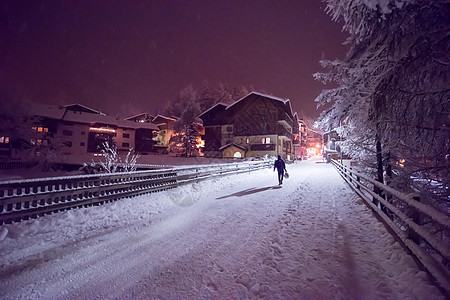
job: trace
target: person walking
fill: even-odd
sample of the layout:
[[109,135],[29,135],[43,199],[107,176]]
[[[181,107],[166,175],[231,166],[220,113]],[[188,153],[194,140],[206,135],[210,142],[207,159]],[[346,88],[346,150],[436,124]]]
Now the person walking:
[[273,172],[276,168],[278,172],[278,177],[279,185],[283,184],[284,172],[287,171],[286,168],[285,163],[282,159],[280,155],[278,155],[278,159],[276,160],[275,160]]

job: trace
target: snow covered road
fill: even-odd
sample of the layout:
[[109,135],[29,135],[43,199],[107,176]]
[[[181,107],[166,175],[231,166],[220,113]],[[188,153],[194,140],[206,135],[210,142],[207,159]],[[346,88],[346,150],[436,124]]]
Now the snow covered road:
[[331,165],[309,161],[287,166],[291,177],[279,188],[275,174],[269,169],[207,181],[163,192],[118,201],[100,206],[74,210],[16,224],[4,226],[2,233],[7,236],[0,242],[0,299],[7,299],[231,299],[441,299],[445,298],[400,246],[340,177]]

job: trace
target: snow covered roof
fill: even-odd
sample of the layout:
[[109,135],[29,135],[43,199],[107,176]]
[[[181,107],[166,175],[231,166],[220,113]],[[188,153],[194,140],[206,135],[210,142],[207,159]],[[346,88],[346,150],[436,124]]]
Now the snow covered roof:
[[162,121],[158,121],[161,123],[165,121],[164,120],[176,121],[178,119],[174,117],[169,117],[161,115],[157,115],[157,116],[153,118],[152,123],[156,123],[158,119],[162,119]]
[[38,103],[31,103],[31,107],[30,111],[33,112],[34,115],[53,119],[62,119],[66,111],[66,109],[61,106],[57,106]]
[[247,151],[247,149],[245,147],[238,145],[234,143],[230,143],[228,144],[227,144],[223,146],[220,149],[219,147],[219,151],[221,151],[229,147],[234,146],[245,151]]
[[199,117],[200,117],[207,113],[213,109],[218,106],[223,106],[225,110],[226,108],[228,105],[228,104],[221,102],[220,102],[216,104],[211,107],[199,115]]
[[112,116],[108,116],[102,113],[97,114],[90,112],[85,112],[68,109],[67,106],[58,106],[35,103],[32,103],[32,109],[33,113],[37,116],[54,119],[72,122],[83,123],[91,125],[98,123],[111,125],[120,127],[137,129],[140,128],[158,130],[158,128],[155,124],[149,123],[137,123],[132,121],[126,120],[121,120],[117,117]]
[[[289,99],[285,99],[274,96],[269,95],[253,91],[247,95],[240,99],[235,102],[227,107],[226,110],[230,109],[232,107],[241,101],[252,95],[252,94],[255,95],[267,98],[274,100],[279,101],[286,105],[287,102],[289,102],[289,106],[291,109],[290,105],[290,101]],[[292,108],[291,111],[292,113]]]
[[124,120],[129,120],[137,118],[143,116],[147,116],[151,118],[152,120],[154,117],[154,116],[150,114],[146,113],[142,113],[135,115],[125,118]]
[[90,113],[103,115],[106,116],[106,114],[83,105],[78,103],[73,103],[75,104],[71,104],[63,106],[63,107],[68,109],[69,110],[79,111],[84,112]]

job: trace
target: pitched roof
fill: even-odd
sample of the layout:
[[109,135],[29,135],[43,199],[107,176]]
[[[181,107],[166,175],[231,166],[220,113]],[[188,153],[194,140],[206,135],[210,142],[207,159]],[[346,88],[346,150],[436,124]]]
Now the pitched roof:
[[78,103],[73,103],[75,104],[64,105],[63,107],[69,110],[85,112],[90,113],[104,115],[106,116],[106,114],[83,105]]
[[226,109],[228,105],[228,104],[222,102],[218,102],[220,103],[217,103],[199,115],[199,117],[200,117],[207,113],[216,107],[220,105],[221,106],[222,106]]
[[123,120],[129,120],[142,116],[149,116],[152,120],[154,117],[154,116],[148,113],[139,113],[141,114],[134,115],[126,118]]
[[245,151],[247,151],[247,149],[245,147],[238,145],[234,143],[230,143],[225,145],[220,148],[219,147],[219,151],[225,150],[224,149],[229,147],[234,146]]
[[149,123],[139,123],[127,120],[121,120],[116,117],[112,116],[108,116],[102,113],[100,114],[71,110],[66,107],[32,103],[32,110],[36,116],[72,122],[84,123],[86,124],[93,125],[97,123],[112,125],[120,127],[137,129],[141,128],[146,129],[158,130],[158,128],[155,124]]
[[159,115],[155,116],[152,120],[152,123],[155,123],[155,119],[156,120],[159,118],[164,120],[177,121],[177,118],[173,117],[169,117],[161,115]]
[[[274,96],[269,95],[253,91],[247,95],[240,99],[239,99],[232,104],[227,107],[226,110],[230,109],[232,107],[241,101],[252,95],[252,94],[263,97],[278,101],[279,101],[286,105],[287,102],[289,102],[289,108],[291,108],[290,105],[290,101],[289,99],[285,99]],[[291,110],[292,112],[292,109]]]

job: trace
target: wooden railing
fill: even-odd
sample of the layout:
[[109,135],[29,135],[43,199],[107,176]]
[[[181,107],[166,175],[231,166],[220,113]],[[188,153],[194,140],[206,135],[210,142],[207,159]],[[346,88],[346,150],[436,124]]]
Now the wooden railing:
[[37,179],[4,181],[0,183],[0,224],[10,223],[46,214],[77,207],[101,204],[119,199],[173,188],[186,183],[196,182],[215,177],[252,171],[273,166],[271,161],[260,161],[256,162],[244,162],[224,164],[204,165],[189,167],[178,167],[155,170],[124,173],[114,173],[60,177]]
[[[362,197],[370,208],[377,214],[402,243],[413,254],[440,286],[449,296],[450,292],[450,217],[425,204],[421,203],[418,194],[405,194],[351,169],[347,167],[335,160],[331,160],[333,164],[342,176],[360,197]],[[377,193],[373,192],[375,188],[382,192]]]

